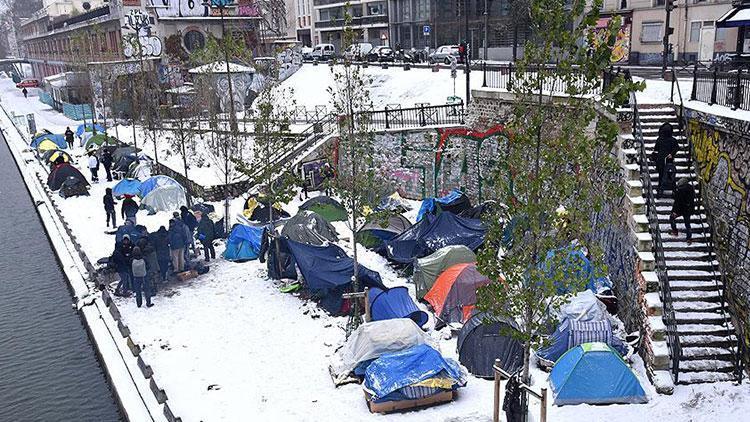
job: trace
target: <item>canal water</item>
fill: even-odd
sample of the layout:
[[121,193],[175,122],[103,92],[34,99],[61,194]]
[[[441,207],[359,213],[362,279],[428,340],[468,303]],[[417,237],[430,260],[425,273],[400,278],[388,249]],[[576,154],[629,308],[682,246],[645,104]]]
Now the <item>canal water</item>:
[[120,421],[122,418],[81,320],[71,305],[72,299],[65,280],[32,202],[4,139],[0,139],[0,421]]

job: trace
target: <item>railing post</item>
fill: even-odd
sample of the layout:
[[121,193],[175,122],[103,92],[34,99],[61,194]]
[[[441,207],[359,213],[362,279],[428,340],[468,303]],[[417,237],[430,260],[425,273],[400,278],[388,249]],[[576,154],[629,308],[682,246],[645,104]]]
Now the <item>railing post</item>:
[[694,65],[693,74],[693,85],[691,91],[691,95],[690,99],[694,101],[697,97],[697,80],[698,62],[696,61]]
[[483,82],[482,87],[487,87],[487,69],[486,62],[483,62],[482,64],[483,76]]
[[734,88],[732,110],[736,110],[740,107],[741,103],[742,95],[742,70],[740,67],[737,72],[736,82],[736,86]]
[[541,391],[541,397],[540,422],[546,422],[547,418],[547,388],[542,388]]
[[718,69],[715,67],[713,70],[712,84],[712,88],[710,101],[709,104],[712,105],[716,103],[717,91],[717,87]]
[[386,129],[390,129],[389,119],[389,115],[388,110],[389,112],[389,108],[387,105],[385,108],[385,127]]
[[510,62],[508,68],[508,80],[506,84],[505,89],[510,90],[511,88],[511,83],[513,72],[513,62]]
[[[494,385],[494,399],[493,418],[493,422],[499,422],[500,400],[500,385],[501,379],[498,371],[494,369],[493,365]],[[495,359],[495,365],[500,365],[500,359]]]
[[422,126],[426,126],[426,122],[424,112],[424,105],[422,104],[421,103],[419,111],[420,115],[420,125]]

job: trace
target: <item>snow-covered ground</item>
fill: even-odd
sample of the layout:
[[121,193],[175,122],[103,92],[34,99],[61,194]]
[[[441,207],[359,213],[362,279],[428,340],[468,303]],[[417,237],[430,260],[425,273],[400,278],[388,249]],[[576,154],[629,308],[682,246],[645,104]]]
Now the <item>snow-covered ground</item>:
[[[184,283],[174,282],[163,288],[155,299],[153,308],[137,308],[133,299],[118,299],[118,305],[133,337],[142,348],[144,358],[153,368],[160,385],[166,390],[173,411],[185,421],[237,421],[241,420],[318,421],[491,421],[493,382],[471,377],[455,402],[419,411],[384,416],[369,414],[360,385],[351,385],[335,388],[328,373],[329,358],[344,339],[345,318],[329,317],[314,305],[289,294],[280,293],[276,285],[266,277],[265,266],[258,262],[232,263],[219,259],[212,262],[210,273]],[[585,421],[630,422],[635,420],[684,421],[741,421],[750,410],[750,387],[722,383],[677,387],[673,396],[657,395],[645,376],[642,362],[636,357],[634,368],[650,399],[649,403],[638,405],[549,407],[549,421]],[[104,189],[115,183],[92,184],[91,196],[66,199],[54,198],[91,261],[110,255],[113,248],[114,236],[106,234],[101,199]],[[27,100],[6,80],[0,80],[0,95],[3,107],[18,114],[35,113],[38,126],[58,132],[77,123],[66,119],[31,97]],[[387,285],[410,284],[388,267],[385,259],[370,251],[360,255],[364,265],[379,272]],[[430,331],[430,335],[439,340],[442,354],[456,359],[456,339],[445,336],[445,332]],[[151,231],[167,224],[169,213],[158,213],[151,217],[140,211],[137,219]],[[532,376],[535,387],[547,386],[546,374],[535,369]],[[351,233],[343,223],[336,223],[346,250]],[[232,216],[241,211],[241,199],[232,203]],[[78,147],[73,151],[83,169],[83,151]],[[286,208],[293,214],[301,201],[297,199]],[[532,401],[533,420],[538,420],[538,404]],[[310,69],[329,71],[326,66],[315,67]]]

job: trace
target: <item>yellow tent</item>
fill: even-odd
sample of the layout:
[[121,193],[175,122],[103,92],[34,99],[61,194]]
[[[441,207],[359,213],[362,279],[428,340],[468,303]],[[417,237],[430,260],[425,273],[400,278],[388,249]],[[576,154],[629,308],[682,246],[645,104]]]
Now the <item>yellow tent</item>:
[[58,151],[55,151],[49,156],[48,161],[52,163],[57,162],[55,161],[59,158],[58,157],[62,156],[64,162],[70,162],[70,156],[59,149]]
[[58,145],[55,143],[47,139],[46,139],[39,143],[37,147],[38,150],[43,151],[54,150],[58,149]]

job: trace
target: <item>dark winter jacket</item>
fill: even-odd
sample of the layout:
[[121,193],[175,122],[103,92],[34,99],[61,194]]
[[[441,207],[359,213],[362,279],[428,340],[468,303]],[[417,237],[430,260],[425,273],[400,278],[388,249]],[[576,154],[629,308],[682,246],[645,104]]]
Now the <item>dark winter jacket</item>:
[[170,253],[169,236],[168,232],[165,228],[161,227],[159,230],[149,236],[150,238],[150,242],[154,245],[157,257],[157,259],[161,261],[165,261],[170,259]]
[[103,202],[105,211],[114,211],[115,207],[115,203],[114,199],[110,190],[108,189],[103,198]]
[[111,258],[117,272],[130,272],[133,245],[129,241],[127,242],[124,241],[117,244]]
[[139,208],[138,204],[131,198],[127,198],[123,200],[121,210],[122,218],[131,217],[136,215]]
[[168,232],[169,244],[171,250],[176,250],[184,248],[190,243],[190,240],[186,238],[186,227],[184,223],[179,219],[173,218],[170,222]]
[[151,241],[151,236],[142,238],[138,241],[138,245],[142,253],[142,255],[146,263],[147,269],[149,274],[155,274],[159,272],[159,268],[158,259],[155,248]]
[[104,149],[103,153],[102,153],[100,161],[102,165],[106,168],[110,168],[112,164],[113,158],[109,150],[108,149]]
[[672,212],[681,216],[694,214],[695,202],[695,192],[693,186],[688,182],[677,187],[673,195],[674,199]]
[[66,142],[70,144],[72,144],[74,141],[74,135],[73,131],[68,128],[64,133]]
[[203,242],[211,242],[215,239],[215,235],[214,224],[209,218],[204,216],[198,223],[197,228],[198,239]]
[[679,150],[679,146],[678,141],[674,138],[672,125],[668,123],[664,123],[660,128],[658,137],[656,141],[654,153],[654,158],[656,165],[660,166],[664,164],[667,157],[671,155],[673,159]]
[[197,225],[197,220],[191,211],[186,207],[182,206],[180,210],[180,215],[183,223],[187,226],[191,233],[196,229]]

